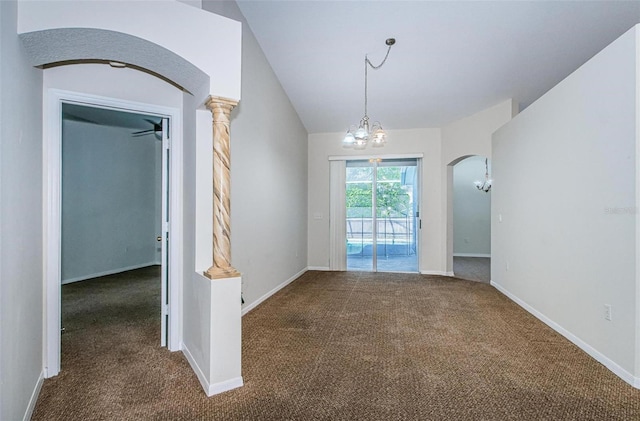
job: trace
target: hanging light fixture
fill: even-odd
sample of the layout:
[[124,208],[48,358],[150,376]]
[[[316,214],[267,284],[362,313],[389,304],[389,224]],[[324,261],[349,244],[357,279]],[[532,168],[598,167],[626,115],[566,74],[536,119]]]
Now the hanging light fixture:
[[483,182],[479,181],[475,181],[474,184],[478,190],[486,192],[490,192],[492,185],[492,181],[489,177],[488,168],[488,159],[485,159],[485,179]]
[[380,123],[376,121],[370,127],[370,122],[367,113],[368,97],[367,93],[368,85],[368,66],[375,70],[382,67],[385,63],[389,55],[391,47],[395,44],[396,40],[393,38],[389,38],[384,42],[388,47],[385,57],[380,64],[376,66],[372,64],[367,55],[365,55],[365,75],[364,104],[364,115],[357,128],[353,125],[348,129],[343,141],[343,146],[348,147],[353,147],[357,149],[364,149],[371,139],[373,146],[384,146],[387,136]]

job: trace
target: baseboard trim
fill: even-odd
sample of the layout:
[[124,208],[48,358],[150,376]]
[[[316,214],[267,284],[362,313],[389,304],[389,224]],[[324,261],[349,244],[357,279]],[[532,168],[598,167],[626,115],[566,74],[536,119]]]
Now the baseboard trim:
[[240,387],[244,385],[242,376],[213,384],[210,385],[208,391],[207,396],[212,396],[218,394]]
[[310,266],[306,269],[308,270],[321,271],[328,271],[332,270],[328,267],[318,266]]
[[419,274],[428,275],[436,275],[441,276],[454,277],[454,273],[453,272],[439,271],[427,270],[423,270],[419,272],[421,273]]
[[249,312],[255,308],[260,304],[276,293],[283,288],[288,285],[309,270],[308,268],[305,268],[300,271],[265,294],[252,303],[245,306],[242,310],[242,316],[246,315]]
[[186,358],[189,364],[196,375],[205,393],[208,394],[210,386],[208,381],[199,366],[195,359],[192,355],[187,346],[183,343],[182,350],[183,354]]
[[82,281],[98,277],[110,275],[146,267],[158,265],[156,262],[147,262],[147,263],[135,265],[127,267],[119,268],[87,275],[77,277],[64,280],[62,280],[62,284],[65,284]]
[[498,283],[491,281],[491,285],[525,310],[573,343],[620,378],[635,388],[640,389],[640,377],[637,377],[630,373],[613,361],[567,330],[513,294]]
[[225,392],[226,391],[240,387],[244,385],[242,376],[234,378],[221,382],[210,384],[209,382],[189,350],[188,347],[183,344],[182,351],[190,365],[192,369],[195,373],[205,393],[208,397]]
[[45,373],[43,369],[40,374],[34,389],[30,398],[28,406],[22,421],[28,421],[32,418],[33,412],[35,408],[45,377]]
[[491,254],[471,253],[454,253],[453,256],[456,257],[473,257],[486,258],[490,258],[491,256]]

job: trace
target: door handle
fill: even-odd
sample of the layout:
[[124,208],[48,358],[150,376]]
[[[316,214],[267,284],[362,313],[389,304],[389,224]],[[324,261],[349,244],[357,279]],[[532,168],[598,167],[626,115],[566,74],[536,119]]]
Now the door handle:
[[157,236],[157,240],[158,242],[162,241],[162,236]]

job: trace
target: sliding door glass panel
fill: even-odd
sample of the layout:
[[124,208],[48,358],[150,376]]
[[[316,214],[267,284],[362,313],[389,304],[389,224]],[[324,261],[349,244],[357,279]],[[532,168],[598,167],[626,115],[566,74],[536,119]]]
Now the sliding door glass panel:
[[376,263],[377,271],[384,272],[418,272],[417,247],[416,216],[418,212],[416,205],[417,185],[417,169],[416,160],[383,160],[377,164],[376,197],[376,215],[377,223],[376,228],[377,259]]
[[348,161],[346,171],[346,212],[347,270],[394,272],[418,272],[418,255],[417,250],[419,205],[417,177],[418,168],[416,159],[392,160]]
[[346,171],[346,216],[347,270],[358,271],[374,271],[373,261],[373,193],[374,167],[367,161],[348,161]]

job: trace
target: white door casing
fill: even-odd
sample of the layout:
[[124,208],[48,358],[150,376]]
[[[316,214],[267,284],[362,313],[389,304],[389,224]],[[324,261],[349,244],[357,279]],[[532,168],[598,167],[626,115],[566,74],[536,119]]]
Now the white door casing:
[[[43,112],[44,138],[43,165],[45,211],[43,220],[44,238],[44,278],[45,286],[44,357],[45,377],[53,377],[60,372],[61,306],[61,187],[62,103],[70,103],[159,116],[171,120],[172,147],[167,163],[170,170],[166,180],[171,186],[167,198],[163,197],[163,215],[168,212],[167,220],[163,219],[163,231],[170,226],[173,228],[166,244],[170,251],[165,257],[169,265],[163,265],[163,269],[168,266],[166,298],[173,304],[167,320],[168,329],[163,329],[163,335],[167,330],[170,334],[166,339],[166,344],[171,351],[180,350],[182,345],[182,289],[181,276],[183,264],[179,245],[182,239],[181,225],[182,217],[182,176],[181,113],[180,109],[55,89],[49,89]],[[163,137],[169,132],[163,130]],[[168,193],[163,188],[163,196]]]
[[161,140],[162,144],[161,175],[162,184],[161,189],[162,193],[161,202],[162,215],[161,248],[161,346],[167,346],[169,335],[169,297],[168,295],[170,283],[169,268],[169,221],[170,210],[167,201],[170,195],[170,130],[169,119],[162,117],[162,136]]

